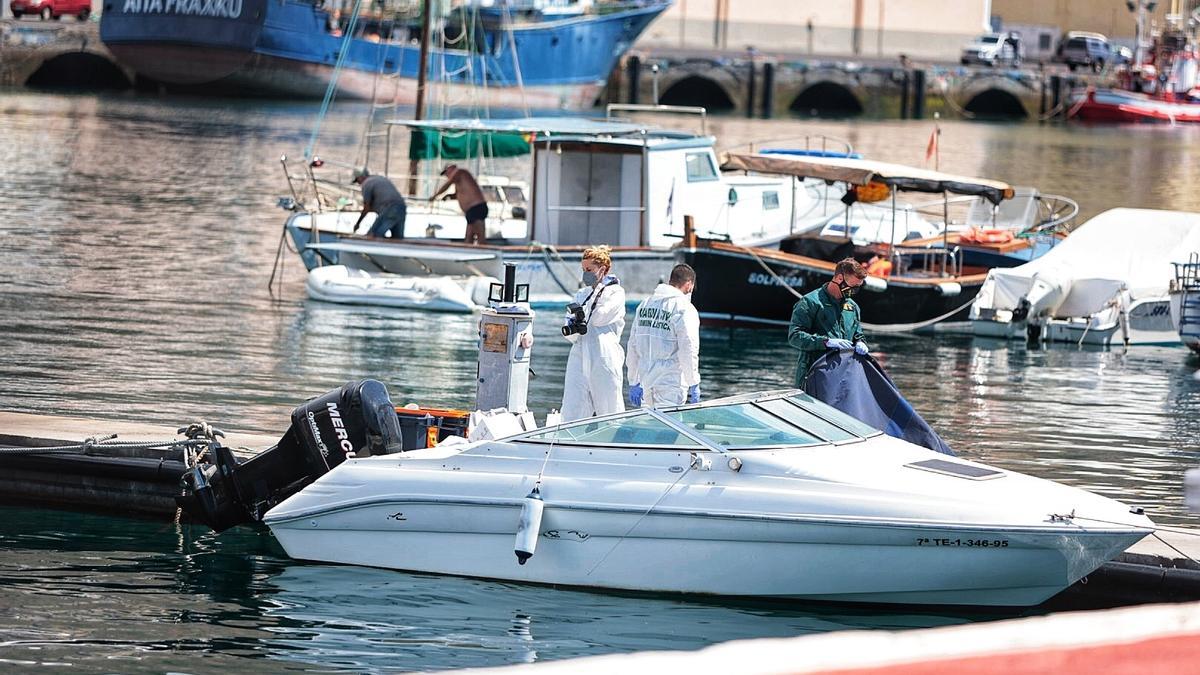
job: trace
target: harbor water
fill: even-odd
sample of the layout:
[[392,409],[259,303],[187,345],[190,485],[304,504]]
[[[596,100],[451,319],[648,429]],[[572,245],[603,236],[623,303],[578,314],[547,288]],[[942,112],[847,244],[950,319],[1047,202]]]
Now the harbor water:
[[[229,430],[282,433],[296,404],[358,377],[380,378],[398,403],[471,407],[477,318],[307,301],[299,259],[286,252],[282,284],[272,298],[267,285],[286,213],[274,205],[287,192],[278,157],[300,154],[311,131],[317,104],[9,91],[0,98],[0,409],[174,425],[202,419]],[[605,594],[289,561],[266,531],[241,528],[216,537],[201,527],[10,506],[0,508],[0,662],[7,671],[47,667],[73,672],[205,671],[223,668],[336,672],[391,671],[497,665],[646,649],[693,649],[729,639],[793,635],[847,628],[906,628],[987,619],[996,615],[779,604],[748,605],[651,596]],[[1200,365],[1182,346],[1111,349],[1049,346],[944,337],[871,337],[874,352],[913,404],[962,456],[1099,492],[1144,508],[1157,523],[1200,527],[1183,506],[1182,473],[1200,462]],[[1079,200],[1083,219],[1117,205],[1200,211],[1200,128],[1123,128],[954,122],[942,124],[940,168],[1033,186]],[[928,121],[756,121],[719,119],[711,123],[722,148],[821,132],[846,138],[870,158],[921,165],[933,123]],[[790,385],[794,359],[781,330],[705,330],[700,367],[705,398]],[[540,416],[560,403],[567,350],[553,311],[542,311],[536,327],[531,404]],[[345,104],[327,118],[318,148],[323,156],[352,158],[363,127],[364,107]]]

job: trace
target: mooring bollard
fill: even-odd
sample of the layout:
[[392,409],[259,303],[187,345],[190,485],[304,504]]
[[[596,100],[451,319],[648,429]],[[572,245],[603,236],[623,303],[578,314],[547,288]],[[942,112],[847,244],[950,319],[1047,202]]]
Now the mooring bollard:
[[764,63],[763,68],[763,89],[761,111],[762,118],[769,119],[773,117],[773,96],[775,73],[775,64],[769,61]]
[[912,114],[912,119],[923,119],[924,115],[926,99],[926,72],[921,69],[915,69],[913,73],[912,102],[911,104]]
[[639,93],[641,60],[637,55],[630,55],[626,64],[626,69],[629,82],[629,86],[628,103],[635,104],[639,103]]

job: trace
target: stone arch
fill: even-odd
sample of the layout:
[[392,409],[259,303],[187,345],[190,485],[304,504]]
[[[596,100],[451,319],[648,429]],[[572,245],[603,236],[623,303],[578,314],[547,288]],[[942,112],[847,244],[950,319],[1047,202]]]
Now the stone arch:
[[1028,117],[1028,112],[1019,98],[1010,92],[996,88],[989,88],[973,95],[965,104],[964,109],[977,117],[995,119],[1023,119]]
[[132,83],[122,70],[111,61],[99,55],[87,52],[67,52],[46,60],[25,82],[26,86],[38,88],[66,88],[95,90],[100,89],[125,89],[131,87]]
[[666,105],[679,105],[702,106],[713,112],[727,112],[735,109],[735,104],[732,98],[725,89],[713,79],[696,75],[689,75],[672,84],[661,94],[659,103]]
[[852,90],[843,84],[830,81],[820,81],[806,87],[793,99],[788,109],[794,113],[816,117],[846,117],[859,115],[865,112],[862,103]]

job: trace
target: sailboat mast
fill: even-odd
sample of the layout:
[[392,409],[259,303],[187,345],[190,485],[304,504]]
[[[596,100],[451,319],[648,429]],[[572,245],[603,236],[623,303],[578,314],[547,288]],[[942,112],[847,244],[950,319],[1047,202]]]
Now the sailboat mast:
[[[418,71],[418,79],[416,95],[416,106],[413,119],[418,120],[423,119],[425,108],[425,94],[428,65],[428,46],[430,37],[431,15],[432,0],[422,0],[422,21]],[[408,195],[416,197],[419,164],[419,160],[411,159],[409,167],[409,174]]]

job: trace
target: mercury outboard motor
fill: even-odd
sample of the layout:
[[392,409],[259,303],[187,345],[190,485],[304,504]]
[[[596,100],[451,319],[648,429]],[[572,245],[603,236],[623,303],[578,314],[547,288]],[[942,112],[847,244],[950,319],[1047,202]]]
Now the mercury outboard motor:
[[260,521],[269,509],[306,486],[350,457],[363,457],[401,452],[402,438],[398,417],[384,385],[376,380],[355,381],[311,400],[293,410],[291,427],[276,445],[241,463],[226,446],[217,446],[182,478],[182,495],[176,497],[177,504],[191,519],[201,522],[219,532],[239,524]]

